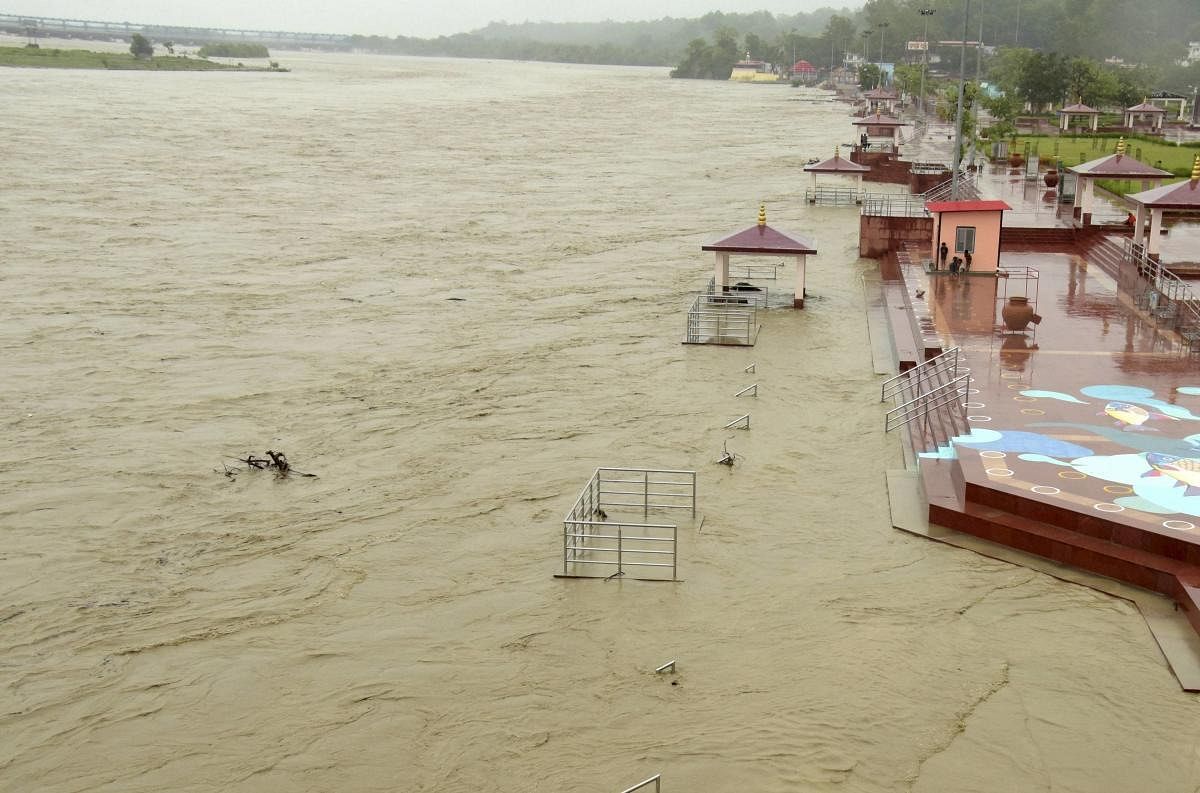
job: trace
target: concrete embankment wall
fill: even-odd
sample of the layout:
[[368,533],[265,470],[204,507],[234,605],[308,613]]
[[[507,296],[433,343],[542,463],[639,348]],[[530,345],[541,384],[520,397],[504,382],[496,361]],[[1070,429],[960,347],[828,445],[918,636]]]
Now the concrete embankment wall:
[[864,257],[881,258],[904,242],[915,242],[929,246],[933,235],[933,219],[921,217],[903,217],[869,216],[860,216],[860,239],[859,254]]

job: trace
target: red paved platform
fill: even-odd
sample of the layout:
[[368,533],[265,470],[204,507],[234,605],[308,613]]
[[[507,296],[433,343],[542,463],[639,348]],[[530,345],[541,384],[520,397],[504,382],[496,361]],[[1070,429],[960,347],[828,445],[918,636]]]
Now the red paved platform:
[[[1200,349],[1189,349],[1165,318],[1146,302],[1136,270],[1121,267],[1118,247],[1101,242],[1068,252],[1004,253],[1002,263],[1011,276],[929,274],[919,265],[923,252],[913,247],[897,257],[911,323],[940,338],[942,349],[960,347],[973,380],[964,400],[965,417],[939,423],[947,430],[913,434],[932,522],[1174,597],[1200,633]],[[1006,330],[1000,316],[1007,296],[1027,296],[1043,320],[1020,334]]]

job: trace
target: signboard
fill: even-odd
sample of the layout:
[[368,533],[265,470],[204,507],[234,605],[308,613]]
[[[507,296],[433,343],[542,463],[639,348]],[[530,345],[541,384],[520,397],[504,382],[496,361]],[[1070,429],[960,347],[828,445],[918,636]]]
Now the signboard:
[[928,41],[909,41],[907,44],[907,51],[924,51],[928,49]]

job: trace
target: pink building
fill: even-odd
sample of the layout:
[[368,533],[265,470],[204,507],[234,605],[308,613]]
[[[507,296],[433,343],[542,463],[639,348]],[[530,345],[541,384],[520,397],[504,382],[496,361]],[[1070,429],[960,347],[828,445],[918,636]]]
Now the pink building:
[[931,249],[931,257],[935,267],[940,267],[939,249],[943,242],[948,246],[947,262],[955,256],[963,256],[965,251],[971,251],[972,259],[971,272],[995,272],[999,265],[1000,237],[1003,211],[1012,209],[1006,202],[997,200],[972,200],[930,202],[925,207],[934,217],[934,231]]

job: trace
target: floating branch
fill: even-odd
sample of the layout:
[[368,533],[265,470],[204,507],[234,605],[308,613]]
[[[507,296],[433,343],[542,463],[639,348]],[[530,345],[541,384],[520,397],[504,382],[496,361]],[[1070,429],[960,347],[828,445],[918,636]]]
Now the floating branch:
[[[300,471],[293,468],[284,453],[271,450],[267,450],[264,457],[257,457],[252,453],[242,457],[234,457],[230,458],[246,465],[248,469],[263,470],[270,469],[276,471],[277,475],[283,477],[293,474],[301,477],[316,478],[317,475]],[[234,478],[240,469],[233,468],[223,463],[223,474],[230,478]]]

